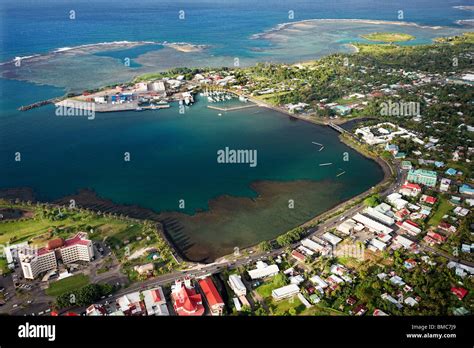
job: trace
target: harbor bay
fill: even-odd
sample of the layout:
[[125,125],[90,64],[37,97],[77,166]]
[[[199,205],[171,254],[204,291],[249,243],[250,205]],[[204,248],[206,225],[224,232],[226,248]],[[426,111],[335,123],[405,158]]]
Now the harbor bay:
[[[328,127],[311,124],[263,107],[251,107],[228,112],[207,108],[218,103],[209,103],[206,98],[197,96],[195,104],[180,114],[178,103],[172,103],[170,108],[140,112],[98,113],[93,120],[83,117],[58,117],[52,104],[23,113],[16,110],[17,104],[10,103],[11,112],[20,114],[10,132],[2,138],[1,157],[6,160],[19,148],[22,156],[21,162],[5,160],[0,179],[3,188],[28,187],[33,189],[38,200],[53,201],[72,195],[84,188],[91,188],[99,196],[118,204],[135,205],[157,213],[169,236],[183,254],[193,260],[208,261],[232,251],[234,247],[244,247],[273,238],[337,204],[376,185],[383,177],[382,171],[376,163],[362,156],[339,141],[338,133]],[[221,163],[217,161],[218,151],[226,148],[255,150],[258,155],[258,166],[236,163]],[[325,145],[322,152],[313,142]],[[288,208],[289,199],[295,202],[294,208]],[[130,161],[124,161],[124,153],[129,153]],[[8,81],[14,85],[22,82]],[[229,102],[234,108],[237,102]],[[344,162],[345,153],[349,160]]]

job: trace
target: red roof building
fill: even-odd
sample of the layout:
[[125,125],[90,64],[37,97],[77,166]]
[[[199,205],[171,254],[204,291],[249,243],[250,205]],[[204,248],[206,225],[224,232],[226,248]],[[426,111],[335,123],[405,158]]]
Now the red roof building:
[[202,316],[205,310],[202,301],[202,296],[196,292],[192,286],[189,278],[185,278],[184,283],[179,280],[176,280],[173,290],[171,295],[175,312],[180,316]]
[[432,205],[436,203],[437,199],[434,197],[426,195],[423,195],[421,199],[421,201]]
[[199,285],[203,292],[205,296],[210,309],[212,315],[222,315],[224,307],[224,303],[210,276],[200,280]]
[[52,250],[56,249],[63,246],[64,242],[65,241],[61,238],[55,238],[57,239],[50,240],[47,245],[47,249]]
[[427,236],[431,238],[437,242],[439,245],[439,243],[443,243],[445,242],[447,238],[444,236],[438,233],[431,231],[427,233]]
[[409,215],[411,213],[406,209],[404,208],[400,210],[395,213],[395,215],[396,219],[400,221],[401,220],[403,220],[405,216]]
[[406,182],[405,184],[400,187],[403,189],[407,189],[415,192],[420,193],[421,191],[422,190],[420,185],[412,183]]
[[443,221],[442,223],[441,221],[437,227],[437,228],[447,232],[451,232],[452,233],[456,232],[456,227],[455,227],[448,223]]
[[465,289],[461,287],[457,288],[456,287],[452,287],[451,290],[451,292],[457,296],[459,300],[462,300],[468,293],[469,292]]
[[297,260],[303,262],[305,261],[305,256],[301,253],[295,250],[293,250],[291,254],[293,258],[294,257]]

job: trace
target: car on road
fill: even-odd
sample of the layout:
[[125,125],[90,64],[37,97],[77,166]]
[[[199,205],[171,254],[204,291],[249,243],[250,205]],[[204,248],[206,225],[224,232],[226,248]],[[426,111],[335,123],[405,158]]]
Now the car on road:
[[18,307],[18,304],[15,304],[11,307],[15,308]]

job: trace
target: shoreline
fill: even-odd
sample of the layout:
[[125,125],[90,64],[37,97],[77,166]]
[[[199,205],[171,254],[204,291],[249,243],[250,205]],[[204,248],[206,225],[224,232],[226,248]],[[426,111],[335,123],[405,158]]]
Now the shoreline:
[[[165,212],[155,212],[154,210],[142,207],[137,204],[121,204],[100,196],[93,189],[81,188],[74,194],[67,195],[51,201],[46,201],[46,203],[61,205],[68,203],[70,199],[75,199],[78,205],[92,210],[115,214],[123,214],[134,219],[154,221],[160,225],[160,231],[163,237],[180,259],[190,262],[199,262],[188,257],[182,247],[178,245],[167,229],[166,224],[163,218]],[[376,188],[386,183],[390,176],[388,172],[389,166],[383,164],[381,159],[368,156],[346,141],[339,135],[338,139],[347,146],[351,147],[359,154],[376,162],[383,172],[383,178],[371,188],[354,196],[339,202],[304,222],[293,227],[305,226],[329,214],[333,213],[350,202],[370,193]],[[0,198],[13,200],[19,198],[24,201],[29,200],[37,203],[33,188],[8,188],[6,189],[0,189]],[[314,125],[329,127],[324,121],[313,120],[286,112],[280,108],[268,105],[260,101],[256,106],[263,107],[278,112],[280,115],[307,122]],[[212,260],[205,263],[214,262],[227,255],[216,256]],[[243,250],[254,248],[259,242],[242,248]],[[262,196],[261,192],[256,191],[257,197],[252,199],[257,199]],[[249,197],[229,196],[234,199],[247,198]],[[229,195],[221,195],[223,196],[213,198],[212,200],[217,200]],[[256,182],[252,182],[249,187],[253,187]],[[271,241],[279,237],[277,236],[267,241]],[[170,213],[180,213],[174,211]]]

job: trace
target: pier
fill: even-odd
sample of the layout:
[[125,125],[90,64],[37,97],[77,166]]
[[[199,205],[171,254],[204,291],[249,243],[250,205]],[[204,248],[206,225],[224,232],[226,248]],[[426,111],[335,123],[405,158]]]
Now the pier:
[[19,107],[18,110],[21,111],[26,111],[35,108],[50,104],[53,104],[58,102],[62,99],[60,98],[52,98],[46,100],[40,101],[24,106]]
[[254,104],[251,105],[247,105],[232,107],[229,108],[225,107],[221,107],[209,105],[208,104],[207,108],[225,112],[229,111],[233,111],[243,109],[254,107],[258,106]]

